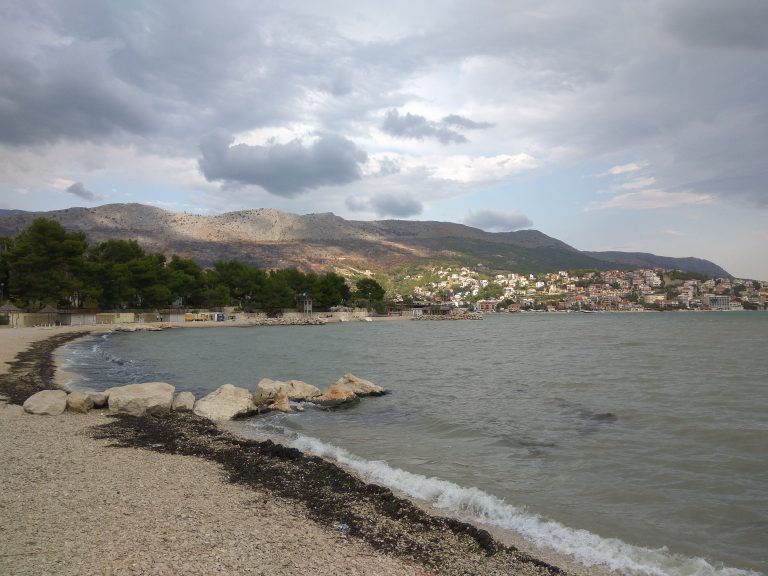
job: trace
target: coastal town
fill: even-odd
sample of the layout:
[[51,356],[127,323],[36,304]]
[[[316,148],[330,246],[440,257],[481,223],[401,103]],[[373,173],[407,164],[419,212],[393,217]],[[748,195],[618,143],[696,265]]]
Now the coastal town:
[[768,299],[768,282],[733,278],[708,278],[700,274],[675,270],[658,269],[566,271],[534,274],[502,273],[491,274],[467,267],[440,267],[414,275],[406,274],[396,279],[401,290],[395,293],[393,299],[398,306],[425,307],[437,304],[460,308],[473,308],[482,312],[563,311],[634,311],[657,310],[765,310]]

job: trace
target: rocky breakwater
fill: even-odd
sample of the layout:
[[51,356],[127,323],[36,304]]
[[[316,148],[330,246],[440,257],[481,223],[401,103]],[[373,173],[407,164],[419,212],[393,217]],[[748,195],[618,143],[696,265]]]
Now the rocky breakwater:
[[257,317],[248,321],[246,325],[249,326],[276,326],[299,325],[324,325],[327,323],[326,319],[317,317],[278,317],[274,318],[264,317]]
[[173,328],[171,325],[155,324],[126,324],[117,326],[111,331],[116,332],[137,332],[158,331],[162,331]]
[[316,387],[298,380],[281,381],[264,378],[257,384],[253,394],[248,389],[225,384],[197,401],[191,392],[176,393],[173,385],[162,382],[154,382],[113,387],[101,392],[90,390],[76,391],[69,394],[63,390],[44,390],[31,395],[23,404],[24,411],[31,414],[57,416],[66,411],[84,413],[96,408],[107,408],[110,413],[139,417],[146,416],[161,417],[173,412],[191,412],[213,422],[225,421],[271,411],[291,412],[295,411],[302,412],[305,405],[328,409],[350,406],[366,396],[378,396],[388,393],[384,388],[352,374],[346,374],[323,391]]
[[388,393],[384,388],[352,374],[346,374],[338,380],[327,387],[323,393],[319,388],[301,381],[293,380],[283,382],[269,379],[262,379],[257,385],[254,397],[254,402],[259,409],[278,410],[289,412],[293,410],[303,411],[303,403],[326,409],[352,405],[362,397],[369,396],[378,396]]
[[460,309],[452,309],[449,314],[439,315],[425,315],[415,316],[410,320],[423,321],[434,321],[467,320],[483,320],[483,314],[472,312]]
[[175,386],[160,382],[151,382],[110,388],[104,391],[85,390],[68,393],[63,390],[43,390],[32,395],[23,403],[23,408],[27,413],[39,415],[59,415],[66,411],[84,413],[97,408],[107,408],[111,413],[135,416],[162,416],[170,412],[173,406]]

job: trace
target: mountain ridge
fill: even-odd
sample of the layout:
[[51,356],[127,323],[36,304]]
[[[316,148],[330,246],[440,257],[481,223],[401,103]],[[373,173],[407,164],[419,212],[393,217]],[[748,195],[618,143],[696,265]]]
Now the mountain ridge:
[[68,230],[84,232],[91,243],[112,239],[135,239],[146,249],[193,259],[206,266],[221,259],[236,259],[265,268],[296,268],[318,271],[333,267],[348,267],[385,270],[415,262],[450,260],[469,265],[481,264],[492,269],[540,272],[566,268],[600,268],[658,267],[675,268],[720,277],[731,277],[724,269],[708,260],[659,256],[647,253],[595,252],[581,251],[536,229],[496,233],[453,222],[396,220],[362,221],[345,219],[330,212],[299,215],[270,208],[260,208],[206,216],[184,212],[171,212],[157,207],[140,204],[108,204],[92,208],[72,208],[43,212],[0,210],[0,235],[12,236],[23,230],[36,218],[43,217],[58,221]]

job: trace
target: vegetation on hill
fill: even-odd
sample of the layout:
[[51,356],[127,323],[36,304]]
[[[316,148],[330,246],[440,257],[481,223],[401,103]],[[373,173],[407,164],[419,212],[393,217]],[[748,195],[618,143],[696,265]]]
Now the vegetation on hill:
[[25,307],[38,309],[47,304],[70,308],[131,309],[158,309],[176,305],[191,307],[207,307],[234,306],[272,311],[296,307],[302,298],[311,297],[315,309],[325,309],[358,299],[366,303],[383,298],[383,289],[374,280],[358,283],[358,292],[353,294],[343,277],[333,272],[323,274],[305,273],[292,269],[266,271],[234,260],[216,262],[211,268],[203,269],[194,261],[174,256],[169,260],[161,253],[148,253],[134,240],[107,240],[89,246],[82,232],[67,232],[58,222],[37,218],[29,227],[14,238],[0,238],[0,281],[3,285],[4,296]]

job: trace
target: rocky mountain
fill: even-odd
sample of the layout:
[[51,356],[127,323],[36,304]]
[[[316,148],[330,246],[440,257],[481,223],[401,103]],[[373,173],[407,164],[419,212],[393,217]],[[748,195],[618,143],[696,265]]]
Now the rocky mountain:
[[712,276],[729,277],[728,273],[714,263],[701,259],[660,257],[650,254],[613,252],[582,252],[556,239],[534,230],[500,233],[491,233],[460,224],[447,222],[394,220],[368,221],[346,220],[331,213],[300,215],[269,209],[257,209],[210,216],[172,212],[142,204],[112,204],[93,208],[73,208],[48,212],[0,211],[0,235],[12,236],[24,229],[36,218],[43,217],[58,221],[68,230],[84,232],[91,243],[113,238],[137,240],[145,249],[183,256],[207,265],[222,259],[236,259],[266,268],[295,267],[306,270],[325,270],[330,268],[389,269],[407,264],[431,261],[450,261],[474,266],[480,264],[492,269],[531,272],[579,268],[630,268],[638,266],[679,268]]

